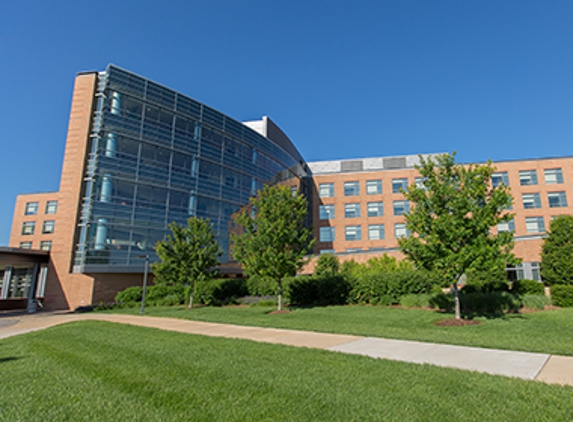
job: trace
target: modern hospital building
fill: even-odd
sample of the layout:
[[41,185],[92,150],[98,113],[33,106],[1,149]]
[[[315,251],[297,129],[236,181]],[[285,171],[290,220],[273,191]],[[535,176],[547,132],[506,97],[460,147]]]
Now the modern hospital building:
[[[80,72],[75,81],[59,191],[19,195],[16,200],[9,246],[0,249],[0,308],[31,303],[37,297],[47,309],[74,309],[80,306],[112,301],[117,291],[141,283],[145,258],[156,259],[154,245],[169,233],[168,223],[185,223],[190,216],[209,218],[224,253],[220,272],[231,275],[240,274],[240,268],[229,255],[229,241],[233,217],[264,184],[286,183],[299,189],[309,200],[309,224],[313,224],[316,241],[314,253],[334,252],[342,259],[366,260],[384,253],[400,257],[397,239],[408,234],[403,218],[410,206],[400,191],[416,182],[418,156],[384,157],[307,163],[283,131],[267,116],[257,121],[239,122],[206,105],[156,83],[110,64],[104,72]],[[515,253],[524,263],[515,269],[517,278],[539,278],[540,245],[553,216],[573,213],[570,205],[573,183],[573,157],[496,162],[492,184],[509,184],[514,200],[514,219],[497,230],[512,230],[515,234]]]

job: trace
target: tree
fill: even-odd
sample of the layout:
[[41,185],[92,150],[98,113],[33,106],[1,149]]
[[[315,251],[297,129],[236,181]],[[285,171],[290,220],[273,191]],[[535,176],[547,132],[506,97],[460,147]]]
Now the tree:
[[258,197],[251,199],[251,209],[244,210],[234,219],[242,228],[242,234],[233,234],[233,256],[242,266],[247,275],[254,276],[269,277],[278,284],[278,309],[282,310],[282,281],[285,277],[294,276],[304,263],[304,257],[311,249],[314,242],[311,238],[311,229],[306,227],[304,223],[307,215],[307,201],[300,193],[293,194],[288,186],[274,185],[276,186],[265,186],[259,193]]
[[152,270],[155,276],[156,283],[190,285],[189,308],[192,308],[196,281],[202,281],[212,277],[213,271],[219,264],[218,258],[222,255],[222,251],[214,235],[211,224],[208,219],[203,219],[192,217],[187,220],[187,225],[179,225],[174,222],[169,225],[172,233],[164,240],[157,243],[155,249],[160,261],[152,264]]
[[549,285],[566,284],[573,285],[573,216],[569,215],[562,215],[554,218],[551,223],[549,232],[543,243],[541,258],[541,275],[545,283]]
[[422,177],[422,184],[412,185],[403,195],[413,203],[413,209],[406,217],[407,227],[413,235],[400,239],[399,243],[403,253],[419,267],[439,272],[446,284],[453,286],[455,300],[456,318],[461,319],[459,299],[458,281],[465,272],[470,270],[481,271],[504,270],[509,265],[516,265],[518,261],[513,254],[513,233],[507,232],[493,233],[491,229],[499,223],[511,221],[513,215],[505,211],[512,205],[512,198],[508,187],[503,184],[493,188],[490,183],[491,177],[495,170],[490,161],[483,165],[461,165],[455,162],[455,152],[426,159],[420,157],[420,164],[416,167]]

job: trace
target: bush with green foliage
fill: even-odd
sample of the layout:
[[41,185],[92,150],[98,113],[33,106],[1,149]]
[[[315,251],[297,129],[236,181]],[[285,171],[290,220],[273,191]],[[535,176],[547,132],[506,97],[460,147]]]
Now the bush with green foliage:
[[256,275],[251,275],[246,281],[247,290],[249,295],[258,296],[277,295],[277,284],[272,278]]
[[340,275],[335,275],[325,276],[303,276],[292,279],[288,284],[288,293],[291,305],[318,305],[322,306],[331,305],[339,305],[347,303],[350,286],[346,278]]
[[551,299],[554,305],[562,307],[573,307],[573,285],[567,285],[559,284],[551,286]]
[[337,256],[331,253],[326,253],[320,255],[317,261],[314,273],[314,276],[334,276],[338,274],[340,269],[340,264],[339,260]]
[[236,298],[244,296],[248,294],[245,279],[241,278],[227,278],[225,279],[214,279],[197,282],[195,288],[195,296],[198,302],[208,305],[213,305],[218,306],[230,303]]
[[401,297],[399,301],[401,306],[407,308],[420,308],[429,307],[430,303],[431,295],[427,294],[408,294]]
[[127,304],[137,302],[141,302],[142,298],[142,292],[143,290],[141,286],[132,286],[134,287],[129,287],[117,293],[115,297],[115,302],[118,303]]
[[429,307],[437,309],[444,311],[449,311],[453,310],[455,306],[454,297],[453,293],[445,293],[441,291],[437,292],[433,292],[430,298],[429,303]]
[[525,294],[520,297],[523,307],[529,309],[539,310],[543,310],[547,306],[551,305],[551,299],[545,295],[535,294]]
[[522,280],[517,280],[512,283],[512,287],[511,292],[517,295],[545,295],[545,288],[543,283],[534,280],[528,279],[520,279]]
[[551,286],[559,284],[573,285],[573,216],[569,215],[562,215],[554,218],[551,222],[550,229],[546,237],[542,246],[541,263],[541,274],[542,278],[547,285]]
[[185,299],[185,287],[179,284],[175,285],[156,284],[152,286],[147,287],[146,294],[146,304],[151,305],[161,305],[164,299],[168,296],[176,296],[180,299],[178,303],[183,303]]
[[464,312],[471,315],[501,315],[505,313],[510,313],[517,312],[521,306],[520,300],[516,296],[504,291],[478,292],[467,293],[463,293],[460,295],[461,307]]

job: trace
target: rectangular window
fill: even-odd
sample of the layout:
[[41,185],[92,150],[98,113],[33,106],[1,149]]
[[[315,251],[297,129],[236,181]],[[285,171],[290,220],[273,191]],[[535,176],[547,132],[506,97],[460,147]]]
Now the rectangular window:
[[550,192],[548,193],[548,197],[549,207],[552,208],[563,207],[567,207],[568,205],[567,201],[566,194],[563,190],[562,192]]
[[410,233],[409,232],[405,223],[396,223],[394,226],[394,234],[396,239],[398,239],[404,237],[408,237]]
[[320,205],[319,208],[319,219],[322,220],[334,219],[335,214],[334,213],[334,204],[326,204],[324,205]]
[[35,230],[35,222],[24,222],[22,228],[22,235],[33,235]]
[[540,269],[540,263],[538,262],[531,262],[532,279],[536,281],[541,282]]
[[546,169],[544,170],[545,182],[547,184],[562,184],[563,182],[563,178],[562,169],[560,168],[556,168],[552,169]]
[[523,171],[519,171],[520,184],[521,186],[536,185],[538,184],[538,182],[536,170],[521,170]]
[[361,226],[346,226],[345,231],[345,240],[348,241],[352,241],[361,240],[362,238],[361,230]]
[[383,202],[370,202],[368,203],[367,204],[367,216],[370,217],[377,217],[382,216],[384,215],[383,208]]
[[334,197],[334,184],[332,183],[326,183],[322,184],[319,184],[319,197],[323,198],[328,197]]
[[40,244],[40,250],[50,251],[52,245],[52,241],[41,241]]
[[538,193],[532,193],[528,194],[524,194],[522,195],[523,205],[525,209],[528,209],[541,208],[541,203],[540,194]]
[[56,214],[57,208],[57,201],[47,201],[46,205],[45,214]]
[[385,231],[383,223],[378,225],[369,225],[368,228],[368,236],[369,240],[381,240],[385,238]]
[[543,217],[526,217],[526,231],[529,233],[541,233],[545,232],[545,227]]
[[319,253],[322,254],[326,254],[330,253],[331,254],[335,254],[335,250],[331,249],[323,249],[325,250],[320,250]]
[[345,204],[345,218],[356,218],[361,216],[360,209],[360,204],[358,203],[348,203],[350,204]]
[[395,216],[403,215],[409,213],[410,207],[409,201],[394,201],[393,205],[394,213]]
[[38,212],[38,202],[29,202],[27,203],[26,204],[25,211],[25,215],[36,215]]
[[503,184],[507,186],[509,186],[509,182],[508,173],[506,172],[495,172],[497,173],[493,173],[491,177],[492,187],[497,187]]
[[19,244],[19,248],[26,249],[31,249],[32,247],[32,242],[28,242],[30,241],[26,242],[20,242]]
[[396,179],[392,179],[392,192],[395,193],[400,193],[403,191],[401,190],[406,191],[408,187],[408,179],[406,178],[394,178]]
[[54,220],[43,221],[42,233],[45,234],[49,234],[54,232],[55,223]]
[[515,224],[514,219],[512,219],[508,222],[499,223],[497,226],[498,233],[499,232],[507,232],[511,231],[515,232]]
[[416,177],[415,180],[415,184],[419,189],[426,190],[425,182],[426,178],[424,177]]
[[382,181],[380,180],[367,180],[366,183],[366,191],[367,195],[380,194],[382,194]]
[[333,227],[321,227],[319,233],[319,241],[322,242],[333,242],[335,239],[335,228]]
[[354,181],[352,182],[345,182],[344,185],[344,195],[347,196],[358,196],[360,193],[359,181]]

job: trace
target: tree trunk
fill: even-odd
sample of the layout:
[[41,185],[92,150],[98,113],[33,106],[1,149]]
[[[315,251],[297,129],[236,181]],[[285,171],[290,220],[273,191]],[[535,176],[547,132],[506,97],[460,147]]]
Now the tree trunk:
[[281,311],[282,309],[282,286],[280,282],[279,281],[278,288],[278,310]]
[[461,319],[460,299],[459,296],[458,282],[461,275],[459,275],[458,277],[457,275],[453,286],[454,293],[455,307],[455,318],[457,319]]
[[189,303],[188,308],[191,309],[193,308],[194,292],[194,288],[191,288],[189,300]]

